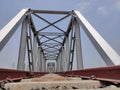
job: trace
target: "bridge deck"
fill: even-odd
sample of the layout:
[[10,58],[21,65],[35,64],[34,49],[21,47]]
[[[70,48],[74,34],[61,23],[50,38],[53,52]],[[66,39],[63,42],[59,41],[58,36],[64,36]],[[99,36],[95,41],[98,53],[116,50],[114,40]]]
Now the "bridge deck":
[[113,85],[111,86],[104,86],[100,81],[94,80],[82,80],[81,78],[73,77],[65,77],[55,74],[54,74],[50,73],[52,74],[47,74],[43,76],[29,79],[22,79],[21,82],[17,83],[9,83],[5,85],[5,88],[8,90],[9,87],[9,90],[77,90],[75,89],[84,90],[82,89],[88,90],[90,89],[95,90],[93,89],[97,90],[95,89],[99,90],[97,89],[104,90],[113,90],[113,89],[115,90],[120,89]]
[[[120,89],[119,86],[120,86],[120,66],[111,66],[111,67],[93,68],[94,69],[76,70],[76,71],[56,72],[56,74],[48,74],[47,72],[29,72],[29,71],[19,71],[20,70],[0,69],[0,83],[1,83],[1,87],[4,88],[4,86],[7,88],[11,88],[11,89],[9,89],[9,90],[23,90],[24,87],[27,87],[30,86],[29,88],[35,87],[35,88],[38,87],[41,88],[41,89],[24,89],[24,90],[69,90],[69,89],[73,89],[76,87],[77,88],[79,89],[82,88],[82,90],[83,90],[83,87],[84,89],[89,87],[90,90],[92,88],[92,90],[93,90],[93,88],[97,88],[97,90],[113,90],[113,89],[110,88],[114,88],[114,90]],[[59,88],[68,88],[68,89],[51,89],[52,88],[54,87],[58,88],[58,86],[60,86]],[[22,88],[22,89],[13,89],[17,87]],[[50,88],[50,89],[42,89],[42,87],[44,86],[44,88]],[[100,87],[104,87],[104,88],[100,89]],[[23,84],[24,84],[24,87],[23,87]],[[51,86],[51,87],[48,87],[48,86]]]

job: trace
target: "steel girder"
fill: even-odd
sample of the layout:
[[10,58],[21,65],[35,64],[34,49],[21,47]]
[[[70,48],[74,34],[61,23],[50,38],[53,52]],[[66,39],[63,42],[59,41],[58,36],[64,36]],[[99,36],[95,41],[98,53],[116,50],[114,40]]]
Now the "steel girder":
[[24,70],[25,66],[24,63],[25,65],[25,56],[26,50],[27,36],[28,23],[28,19],[27,18],[23,21],[22,26],[21,36],[20,45],[19,52],[18,63],[17,68],[20,70]]
[[83,28],[83,29],[91,41],[94,46],[101,56],[107,65],[120,65],[120,57],[115,51],[102,37],[92,26],[91,24],[90,26],[90,24],[82,15],[79,11],[74,11],[74,12],[76,16],[77,21],[78,21]]
[[[68,70],[72,70],[73,66],[73,62],[75,55],[73,54],[76,54],[77,64],[77,69],[83,69],[82,50],[81,44],[80,29],[79,27],[82,26],[83,29],[99,53],[103,58],[107,65],[119,65],[120,63],[120,57],[112,48],[100,35],[89,23],[80,13],[79,11],[54,11],[38,10],[26,9],[22,9],[20,13],[7,24],[0,32],[0,50],[2,50],[2,49],[10,38],[14,33],[19,25],[23,22],[22,28],[21,39],[19,54],[18,63],[18,69],[23,70],[24,68],[26,50],[28,54],[29,70],[38,71],[45,71],[46,65],[46,60],[56,60],[58,69],[55,70],[59,71]],[[41,14],[49,15],[65,15],[60,18],[58,19],[53,22],[50,21],[45,18],[43,18]],[[48,24],[40,29],[37,29],[35,24],[33,16],[39,19]],[[65,30],[65,27],[63,28],[60,27],[56,24],[64,20],[69,17],[69,23],[67,26],[67,30]],[[55,32],[51,30],[47,31],[45,30],[47,29],[51,27],[51,26],[57,30],[59,31],[57,32]],[[63,26],[63,22],[61,25]],[[27,49],[26,47],[27,45]],[[76,46],[76,50],[75,48]]]
[[26,18],[26,15],[29,10],[30,9],[22,9],[9,23],[2,29],[0,31],[0,52],[2,49],[6,44],[11,37],[14,33],[23,20]]

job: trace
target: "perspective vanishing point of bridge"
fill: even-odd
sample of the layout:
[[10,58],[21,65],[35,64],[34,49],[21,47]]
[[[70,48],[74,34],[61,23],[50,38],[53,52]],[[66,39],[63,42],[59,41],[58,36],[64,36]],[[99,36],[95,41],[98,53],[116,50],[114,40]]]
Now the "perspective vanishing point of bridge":
[[[56,11],[38,10],[28,9],[23,9],[7,24],[4,28],[0,30],[0,51],[1,51],[13,35],[19,26],[21,25],[21,29],[20,46],[18,54],[18,59],[17,70],[10,70],[2,69],[0,70],[1,76],[0,74],[1,82],[9,76],[12,79],[23,77],[29,77],[38,75],[42,75],[49,72],[53,72],[61,75],[72,76],[84,76],[89,77],[93,76],[104,79],[115,80],[120,80],[120,76],[119,78],[120,72],[120,57],[115,51],[103,38],[94,28],[84,17],[80,12],[75,10],[71,11]],[[90,40],[108,67],[99,68],[91,69],[84,69],[83,59],[82,54],[81,36],[80,31],[83,30]],[[77,70],[73,70],[73,62],[76,61]],[[25,68],[25,61],[27,58],[28,69],[26,72]],[[8,74],[4,76],[4,73],[9,71],[13,72]],[[56,21],[52,21],[52,17],[56,19]],[[103,75],[99,74],[97,73],[102,73]],[[40,27],[38,30],[38,26]],[[115,75],[116,73],[119,75]],[[17,72],[18,74],[15,73]],[[16,75],[11,75],[14,74]]]

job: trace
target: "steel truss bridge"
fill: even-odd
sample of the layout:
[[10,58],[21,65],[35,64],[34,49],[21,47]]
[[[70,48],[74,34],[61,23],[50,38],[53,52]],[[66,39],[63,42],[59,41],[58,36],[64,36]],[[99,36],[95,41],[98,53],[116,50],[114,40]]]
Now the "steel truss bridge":
[[[58,74],[70,76],[83,76],[90,77],[93,75],[97,78],[104,80],[105,80],[114,81],[120,82],[120,76],[119,78],[120,72],[120,57],[114,50],[103,38],[94,28],[84,17],[80,12],[75,10],[71,11],[55,11],[37,10],[27,9],[23,9],[1,30],[0,31],[0,51],[1,51],[15,32],[20,25],[21,24],[22,24],[21,31],[21,36],[19,52],[17,68],[17,70],[1,69],[0,70],[0,79],[1,81],[9,77],[10,80],[17,80],[23,78],[37,76],[47,73],[47,60],[49,64],[52,60],[55,64],[53,64],[54,68],[54,72]],[[93,69],[84,69],[82,54],[81,37],[80,32],[81,30],[82,29],[88,37],[98,52],[101,56],[108,67],[97,68]],[[29,71],[24,71],[25,69],[25,58],[27,57],[29,67]],[[77,62],[77,70],[73,71],[73,63],[75,59]],[[53,15],[57,16],[56,21],[51,21],[51,17],[55,16]],[[46,23],[43,27],[41,21],[42,22]],[[37,18],[38,21],[35,21],[34,18]],[[47,18],[44,17],[48,15],[49,17]],[[37,25],[41,27],[38,29]],[[40,21],[40,25],[38,22]]]

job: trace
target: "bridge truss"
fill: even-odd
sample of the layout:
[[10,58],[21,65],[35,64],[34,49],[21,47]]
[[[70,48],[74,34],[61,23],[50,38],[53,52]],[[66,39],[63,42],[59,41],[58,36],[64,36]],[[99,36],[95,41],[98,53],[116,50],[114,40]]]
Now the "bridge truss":
[[[120,65],[120,57],[112,48],[102,37],[83,16],[79,11],[74,11],[76,10],[70,11],[51,11],[41,10],[23,9],[0,31],[0,52],[6,44],[17,29],[20,24],[22,24],[21,31],[21,36],[19,53],[17,69],[20,70],[24,70],[25,57],[27,56],[27,57],[29,64],[29,70],[32,71],[36,71],[45,72],[46,70],[46,64],[48,60],[55,61],[56,63],[56,70],[57,72],[61,71],[65,71],[72,70],[73,68],[73,62],[76,58],[77,64],[77,69],[79,70],[84,68],[82,56],[82,49],[81,42],[80,29],[82,28],[91,41],[94,46],[105,62],[108,66],[113,65]],[[53,15],[57,16],[56,20],[54,21],[50,20]],[[42,26],[42,23],[39,23],[40,21],[45,23],[46,26]],[[35,21],[34,18],[38,18],[38,21]],[[48,18],[44,17],[48,15]],[[38,29],[37,25],[38,26],[40,27]],[[65,23],[62,22],[64,21]]]

